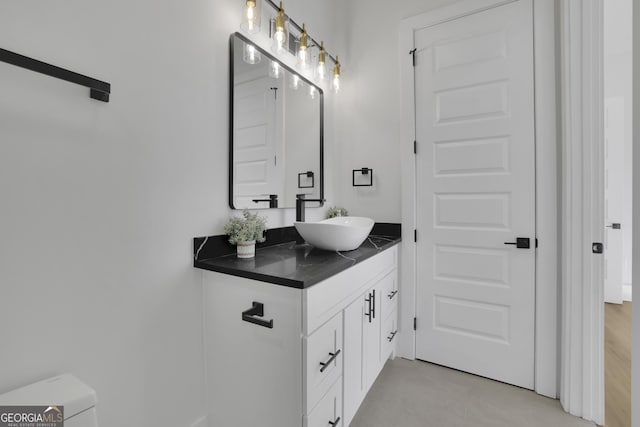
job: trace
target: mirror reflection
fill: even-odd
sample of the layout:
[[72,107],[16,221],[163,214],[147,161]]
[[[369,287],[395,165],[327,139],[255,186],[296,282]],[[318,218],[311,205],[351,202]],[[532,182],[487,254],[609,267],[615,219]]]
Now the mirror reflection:
[[[323,91],[294,72],[267,52],[257,47],[239,33],[231,35],[230,130],[230,206],[235,209],[280,208],[294,208],[297,194],[305,194],[307,198],[323,199]],[[308,203],[309,207],[319,205]]]

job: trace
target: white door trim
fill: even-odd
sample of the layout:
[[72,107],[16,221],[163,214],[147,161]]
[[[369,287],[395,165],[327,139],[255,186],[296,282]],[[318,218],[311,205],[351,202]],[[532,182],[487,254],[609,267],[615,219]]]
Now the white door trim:
[[604,211],[603,188],[603,24],[603,5],[601,0],[561,0],[560,7],[561,48],[562,144],[562,292],[561,364],[560,399],[563,406],[570,413],[604,425],[604,310],[602,255],[592,254],[591,242],[603,242]]
[[[557,164],[555,35],[555,2],[551,0],[534,0],[534,26],[536,169],[536,232],[539,242],[536,264],[536,343],[535,366],[535,392],[554,398],[557,397],[557,335],[558,279],[557,264],[558,250],[557,227]],[[416,216],[415,159],[413,153],[413,142],[415,137],[414,100],[414,79],[410,51],[414,45],[414,34],[416,30],[509,3],[516,0],[464,0],[447,7],[403,20],[400,26],[399,49],[399,59],[401,66],[401,127],[402,203],[402,252],[400,274],[401,298],[400,331],[397,353],[404,358],[415,359],[415,333],[412,328],[416,310],[416,249],[414,241],[414,230],[416,226]]]

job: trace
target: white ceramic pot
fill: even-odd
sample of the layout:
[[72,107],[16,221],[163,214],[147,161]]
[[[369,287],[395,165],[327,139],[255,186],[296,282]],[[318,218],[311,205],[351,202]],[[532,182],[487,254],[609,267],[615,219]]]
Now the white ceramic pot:
[[255,255],[255,239],[254,241],[242,242],[237,243],[237,258],[253,258]]

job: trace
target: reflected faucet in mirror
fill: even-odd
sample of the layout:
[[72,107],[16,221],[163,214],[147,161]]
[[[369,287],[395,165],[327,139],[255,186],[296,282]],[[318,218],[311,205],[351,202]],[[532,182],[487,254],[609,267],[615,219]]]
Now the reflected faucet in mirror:
[[255,203],[265,202],[269,202],[269,208],[278,208],[278,198],[277,194],[270,194],[268,199],[253,199],[252,201]]
[[306,199],[306,194],[296,194],[296,222],[305,222],[305,203],[309,202],[313,202],[324,203],[325,199]]

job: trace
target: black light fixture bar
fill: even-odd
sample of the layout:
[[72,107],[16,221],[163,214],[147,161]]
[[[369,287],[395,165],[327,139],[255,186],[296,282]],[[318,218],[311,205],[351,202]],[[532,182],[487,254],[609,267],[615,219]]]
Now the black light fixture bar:
[[[293,26],[299,31],[297,32],[302,32],[302,27],[285,12],[285,16]],[[263,0],[268,4],[275,10],[279,12],[280,8],[274,1],[270,0]],[[315,46],[320,46],[320,44],[307,32],[308,37]],[[337,63],[336,59],[325,49],[326,54],[334,63]]]
[[65,69],[0,48],[0,61],[8,63],[26,69],[90,88],[90,97],[99,101],[108,102],[111,90],[111,86],[109,83],[102,81]]

